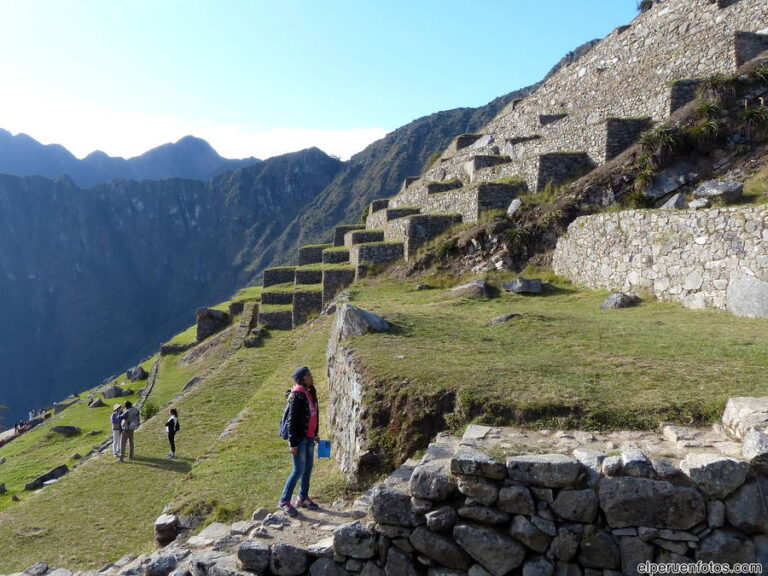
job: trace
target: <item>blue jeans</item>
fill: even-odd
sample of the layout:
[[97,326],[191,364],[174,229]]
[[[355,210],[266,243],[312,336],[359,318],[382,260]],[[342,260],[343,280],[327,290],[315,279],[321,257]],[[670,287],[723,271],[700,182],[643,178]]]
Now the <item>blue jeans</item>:
[[305,438],[298,444],[298,454],[292,454],[293,469],[286,482],[281,496],[280,501],[290,501],[297,482],[301,479],[299,494],[299,499],[306,499],[309,495],[309,487],[314,458],[314,438]]

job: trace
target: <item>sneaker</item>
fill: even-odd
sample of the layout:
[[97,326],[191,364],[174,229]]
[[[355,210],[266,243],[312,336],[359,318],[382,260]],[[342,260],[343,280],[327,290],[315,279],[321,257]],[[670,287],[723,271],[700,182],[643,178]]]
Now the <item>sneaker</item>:
[[296,503],[296,507],[303,507],[311,510],[315,510],[319,509],[319,505],[314,502],[311,498],[307,497],[308,498],[297,498]]
[[298,515],[298,511],[296,509],[291,503],[290,501],[283,501],[279,503],[279,509],[289,516],[294,517]]

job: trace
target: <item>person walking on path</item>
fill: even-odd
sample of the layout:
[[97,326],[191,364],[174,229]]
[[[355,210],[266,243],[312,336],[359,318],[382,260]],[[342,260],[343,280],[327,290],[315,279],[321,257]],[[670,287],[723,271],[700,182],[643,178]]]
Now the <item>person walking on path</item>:
[[134,460],[134,431],[139,428],[140,420],[140,415],[139,411],[129,400],[124,403],[125,409],[120,416],[122,432],[120,457],[118,461],[123,462],[126,454],[126,445],[130,443],[129,459]]
[[122,431],[120,417],[122,410],[122,404],[115,404],[113,407],[113,411],[110,417],[113,439],[112,446],[112,452],[114,457],[119,457],[121,451]]
[[165,425],[167,431],[170,448],[170,452],[167,458],[176,458],[175,453],[176,449],[175,442],[175,435],[180,429],[179,419],[177,410],[174,408],[170,408],[170,416]]
[[[286,416],[288,428],[289,442],[293,468],[284,486],[279,503],[279,508],[290,516],[297,516],[296,506],[314,510],[320,507],[309,498],[310,481],[314,459],[314,447],[319,438],[319,410],[316,390],[311,372],[305,365],[294,371],[292,375],[295,384],[288,393],[288,402]],[[296,485],[300,480],[300,484],[295,506],[290,502]]]

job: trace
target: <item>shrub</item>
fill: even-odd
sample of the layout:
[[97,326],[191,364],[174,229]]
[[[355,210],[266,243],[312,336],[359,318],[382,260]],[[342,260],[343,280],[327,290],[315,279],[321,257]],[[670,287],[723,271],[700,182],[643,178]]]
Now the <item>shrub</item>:
[[435,152],[429,156],[425,164],[424,171],[429,170],[441,156],[442,155],[442,151],[437,151]]
[[710,100],[703,100],[695,109],[695,114],[697,118],[702,119],[708,119],[717,117],[721,111],[721,107],[715,102]]
[[364,208],[361,215],[359,222],[359,224],[365,225],[370,209],[370,204],[367,204]]
[[721,74],[716,74],[703,79],[697,88],[698,95],[710,99],[724,101],[729,101],[733,99],[737,92],[737,87],[738,79],[733,77],[728,76]]
[[704,147],[717,142],[722,138],[723,132],[723,125],[719,120],[712,118],[703,118],[686,129],[686,132],[695,143],[700,147]]
[[678,153],[683,149],[683,139],[681,133],[676,128],[662,125],[641,134],[640,141],[643,150],[647,155],[650,161],[657,167],[662,167]]
[[768,109],[757,106],[747,106],[740,112],[740,122],[745,135],[748,139],[763,137],[768,131]]
[[146,400],[142,405],[140,411],[142,421],[145,421],[151,418],[159,412],[159,407],[155,403],[150,400]]
[[639,12],[644,12],[652,8],[654,3],[654,0],[640,0],[637,4],[637,8]]

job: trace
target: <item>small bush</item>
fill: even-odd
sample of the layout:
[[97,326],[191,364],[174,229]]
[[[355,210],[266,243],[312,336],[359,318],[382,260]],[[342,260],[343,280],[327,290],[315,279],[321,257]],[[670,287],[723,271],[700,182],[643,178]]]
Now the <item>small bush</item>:
[[361,215],[359,222],[359,224],[365,225],[370,209],[370,204],[367,204],[364,208]]
[[441,156],[442,155],[442,151],[437,151],[435,152],[429,156],[425,164],[424,171],[429,170],[437,161]]
[[702,119],[707,119],[716,118],[720,114],[721,108],[716,102],[709,100],[703,100],[695,109],[695,114],[697,118]]
[[685,131],[695,143],[700,147],[705,147],[709,145],[717,143],[722,138],[723,132],[723,125],[719,120],[705,117],[688,127]]
[[656,167],[662,167],[684,148],[684,142],[681,133],[676,128],[662,125],[641,134],[640,141],[642,148]]
[[639,12],[644,12],[651,9],[652,8],[654,4],[654,0],[640,0],[637,4],[637,8]]
[[697,88],[698,95],[705,98],[727,102],[733,99],[737,92],[738,79],[733,77],[728,76],[721,74],[716,74],[703,79]]
[[768,131],[768,109],[757,106],[748,106],[741,111],[740,116],[740,122],[743,130],[746,137],[750,139],[763,137]]
[[656,171],[653,162],[648,154],[643,154],[638,159],[635,165],[636,174],[635,175],[635,188],[638,190],[643,190],[652,184],[656,175]]
[[150,400],[146,400],[142,405],[140,411],[142,421],[145,421],[151,418],[159,412],[159,407],[155,403]]
[[764,65],[754,71],[749,75],[751,80],[759,83],[768,84],[768,65]]

